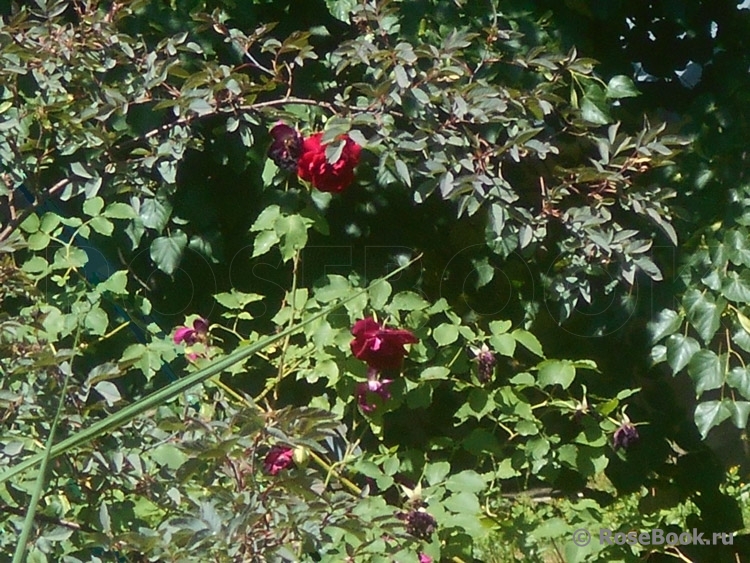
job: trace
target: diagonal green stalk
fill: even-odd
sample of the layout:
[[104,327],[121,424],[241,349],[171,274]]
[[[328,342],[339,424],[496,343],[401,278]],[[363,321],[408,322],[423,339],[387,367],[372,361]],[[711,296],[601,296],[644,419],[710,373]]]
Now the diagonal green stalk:
[[[376,280],[368,287],[326,308],[304,321],[265,338],[251,345],[238,349],[209,366],[186,377],[175,381],[98,422],[55,444],[49,450],[49,459],[54,458],[72,449],[88,442],[103,434],[129,422],[145,412],[155,408],[174,398],[196,385],[205,381],[215,375],[219,374],[233,365],[250,357],[275,342],[299,331],[305,326],[329,314],[349,302],[356,299],[371,288],[401,272],[420,259],[420,255],[382,278]],[[0,484],[41,463],[47,454],[46,451],[35,455],[9,468],[0,475]]]
[[[46,475],[48,463],[51,458],[51,452],[57,428],[64,406],[67,395],[67,390],[72,372],[72,357],[67,367],[57,408],[45,446],[37,477],[26,514],[21,532],[16,545],[12,563],[23,563],[37,508],[44,489]],[[73,355],[78,348],[80,333],[80,324],[79,324],[73,348]]]

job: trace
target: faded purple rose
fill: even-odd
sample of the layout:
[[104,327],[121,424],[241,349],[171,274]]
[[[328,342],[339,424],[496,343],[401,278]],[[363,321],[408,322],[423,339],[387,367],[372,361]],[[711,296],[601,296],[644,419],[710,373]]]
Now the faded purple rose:
[[480,349],[473,348],[475,355],[474,361],[477,363],[477,376],[480,382],[486,383],[492,380],[497,361],[494,353],[484,343]]
[[294,462],[293,459],[294,450],[290,447],[277,445],[272,447],[266,456],[263,463],[265,472],[274,476],[280,472],[292,466]]
[[272,161],[281,169],[291,172],[297,169],[299,159],[302,153],[303,139],[299,132],[295,129],[279,121],[270,131],[271,136],[273,140],[269,148],[268,154]]
[[355,338],[351,342],[352,353],[359,359],[364,361],[372,368],[378,371],[389,369],[399,369],[406,352],[404,344],[417,343],[418,339],[408,330],[386,328],[370,317],[356,322],[351,330]]
[[419,555],[418,563],[433,563],[433,559],[431,557],[424,553],[420,552]]
[[208,321],[203,318],[198,318],[193,323],[193,327],[183,326],[178,328],[175,332],[173,339],[175,344],[185,343],[187,345],[191,345],[205,341],[208,331]]
[[322,133],[316,133],[305,139],[302,145],[302,153],[298,160],[297,169],[298,176],[304,180],[311,182],[313,186],[320,191],[337,193],[342,191],[350,185],[354,178],[354,169],[359,162],[361,147],[347,135],[340,137],[344,142],[341,154],[336,162],[331,165],[326,155],[326,146],[322,144]]
[[437,527],[437,523],[434,517],[428,513],[422,508],[412,510],[407,513],[402,513],[399,517],[406,521],[406,531],[418,539],[428,540],[435,531]]
[[628,449],[632,445],[639,441],[639,434],[636,427],[628,421],[623,421],[620,426],[615,432],[613,436],[613,441],[614,449],[616,450],[620,448]]
[[391,396],[388,388],[393,380],[368,379],[367,382],[357,384],[355,391],[357,402],[361,410],[366,413],[371,413],[376,409],[379,401],[387,401]]

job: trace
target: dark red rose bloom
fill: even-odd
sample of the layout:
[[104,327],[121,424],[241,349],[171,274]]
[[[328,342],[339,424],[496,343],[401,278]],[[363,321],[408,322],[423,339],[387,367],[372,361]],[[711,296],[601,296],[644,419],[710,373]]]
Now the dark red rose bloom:
[[278,446],[273,446],[266,456],[263,463],[265,472],[271,475],[275,475],[281,471],[293,466],[293,448],[285,446]]
[[297,174],[301,178],[312,183],[315,188],[321,191],[338,193],[347,188],[352,182],[354,178],[354,169],[359,162],[361,147],[347,135],[343,136],[344,144],[342,152],[338,160],[332,164],[328,162],[325,152],[326,147],[321,143],[322,133],[317,133],[303,140],[302,153],[297,164]]
[[614,449],[616,450],[621,447],[625,449],[634,444],[639,440],[639,434],[636,427],[627,421],[623,421],[620,427],[615,432],[613,438]]
[[351,330],[355,338],[351,342],[351,351],[357,358],[366,362],[370,367],[379,371],[386,369],[398,369],[401,365],[403,359],[407,352],[404,347],[405,344],[417,343],[418,339],[408,330],[386,328],[370,317],[356,322]]
[[406,522],[406,529],[408,533],[419,539],[428,540],[437,528],[437,523],[434,517],[427,512],[422,508],[418,508],[405,513],[398,514],[397,517]]
[[293,171],[297,169],[298,162],[301,155],[303,142],[301,136],[297,130],[279,121],[270,131],[271,136],[273,140],[268,152],[269,156],[276,165],[280,168],[287,171]]
[[366,382],[357,384],[355,394],[359,406],[364,413],[369,413],[375,410],[377,406],[377,396],[383,401],[389,400],[391,396],[388,388],[393,381],[386,379],[382,380],[374,379],[370,379]]
[[175,332],[173,339],[176,344],[186,343],[188,346],[204,341],[208,332],[208,321],[202,318],[198,318],[193,322],[193,326],[192,328],[185,326],[179,327]]

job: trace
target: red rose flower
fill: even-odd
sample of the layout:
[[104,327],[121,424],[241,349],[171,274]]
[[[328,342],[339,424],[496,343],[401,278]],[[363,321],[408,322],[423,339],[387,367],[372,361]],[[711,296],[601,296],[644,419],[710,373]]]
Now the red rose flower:
[[263,463],[265,472],[271,475],[275,475],[281,471],[288,468],[293,465],[293,449],[290,447],[282,446],[273,446],[266,456]]
[[398,369],[401,365],[403,358],[407,354],[404,344],[417,343],[418,339],[408,330],[386,328],[370,317],[356,322],[351,330],[355,338],[351,342],[352,353],[359,359],[364,361],[372,368],[379,371],[386,369]]
[[322,133],[317,133],[303,140],[301,155],[297,163],[297,175],[304,180],[311,182],[314,187],[320,191],[337,193],[342,191],[350,185],[354,178],[354,169],[359,161],[361,147],[347,135],[344,136],[344,145],[339,159],[333,164],[329,163],[325,153],[325,146],[321,143]]

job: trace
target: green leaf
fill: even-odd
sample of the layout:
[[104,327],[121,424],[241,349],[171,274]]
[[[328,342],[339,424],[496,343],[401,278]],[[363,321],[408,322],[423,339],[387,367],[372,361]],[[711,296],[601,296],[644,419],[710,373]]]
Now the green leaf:
[[158,465],[168,467],[169,469],[176,470],[187,460],[187,455],[175,446],[170,444],[163,444],[150,451],[149,455]]
[[697,405],[694,415],[694,420],[704,440],[712,428],[720,424],[732,416],[732,411],[724,401],[718,401],[714,400],[701,403]]
[[395,295],[392,300],[389,309],[397,311],[404,311],[421,310],[426,308],[430,305],[423,297],[416,293],[411,291],[404,291]]
[[150,250],[150,256],[159,269],[170,275],[175,272],[181,260],[183,253],[188,241],[187,235],[182,230],[176,230],[171,235],[158,237],[151,243]]
[[478,473],[470,468],[450,476],[445,483],[445,488],[451,491],[457,492],[464,491],[470,493],[477,493],[485,489],[486,483],[483,477]]
[[703,349],[693,355],[688,365],[688,373],[695,383],[696,392],[699,397],[704,391],[719,388],[723,385],[724,379],[724,371],[722,365],[722,359],[712,351]]
[[48,212],[43,215],[40,226],[40,230],[46,233],[52,233],[57,227],[60,223],[61,219],[59,215],[52,213]]
[[639,96],[640,93],[631,78],[624,75],[618,75],[611,78],[607,84],[606,93],[606,97],[616,99]]
[[110,236],[114,230],[114,224],[106,218],[102,216],[98,216],[91,219],[88,223],[92,229],[98,233],[106,236]]
[[94,386],[95,390],[102,396],[109,406],[111,406],[121,400],[121,395],[116,385],[109,381],[101,381]]
[[280,240],[276,232],[272,230],[268,230],[262,232],[255,237],[252,257],[261,256],[270,250]]
[[109,323],[108,317],[106,313],[103,309],[97,307],[91,309],[86,315],[84,322],[84,326],[92,333],[96,335],[101,335],[105,334]]
[[311,223],[310,219],[306,219],[299,215],[291,215],[279,218],[275,223],[275,231],[278,237],[283,236],[283,241],[281,245],[281,253],[284,261],[291,259],[296,253],[306,245],[308,237],[307,231],[308,227]]
[[127,271],[123,270],[122,271],[118,271],[113,274],[106,280],[100,283],[96,286],[96,290],[100,292],[107,291],[117,294],[127,294]]
[[277,205],[272,205],[265,208],[258,217],[251,227],[251,231],[255,232],[273,229],[276,221],[280,215],[280,207]]
[[675,375],[680,371],[687,366],[692,357],[700,348],[699,343],[691,337],[687,337],[681,334],[672,334],[666,341],[667,361]]
[[513,357],[516,347],[516,339],[510,334],[493,334],[490,338],[490,343],[494,351],[504,356]]
[[721,299],[716,303],[712,294],[708,293],[704,293],[696,289],[690,289],[683,295],[682,304],[686,311],[687,319],[701,337],[705,343],[709,343],[720,326],[721,316],[726,305],[725,301]]
[[142,223],[146,227],[161,232],[166,226],[172,211],[172,208],[168,201],[160,199],[152,198],[142,202],[139,215]]
[[651,342],[656,343],[663,339],[663,338],[672,334],[678,330],[682,324],[683,317],[673,310],[667,309],[660,311],[656,319],[648,323],[647,328],[651,336]]
[[83,212],[91,217],[95,217],[99,215],[101,211],[104,206],[104,201],[101,197],[97,196],[92,198],[86,199],[83,204]]
[[241,310],[245,308],[247,304],[259,301],[265,298],[263,295],[254,293],[244,293],[232,288],[230,292],[221,293],[214,295],[214,299],[223,306],[228,309]]
[[726,380],[727,384],[738,391],[746,399],[750,399],[750,370],[746,367],[734,367],[727,375]]
[[86,179],[93,179],[94,175],[88,170],[88,168],[79,162],[73,162],[70,167],[72,173],[77,176]]
[[443,366],[434,366],[426,369],[422,371],[420,375],[420,379],[427,380],[443,379],[447,379],[450,374],[450,370]]
[[40,227],[40,219],[36,214],[32,213],[21,222],[19,226],[21,230],[27,233],[33,233],[38,231]]
[[538,380],[540,385],[544,386],[561,385],[564,390],[572,383],[575,377],[576,369],[570,362],[557,360],[546,360],[538,365]]
[[443,346],[451,344],[457,340],[458,336],[458,328],[454,325],[445,323],[434,329],[432,335],[438,345]]
[[516,329],[511,333],[514,339],[528,350],[538,356],[544,358],[542,347],[535,335],[523,329]]
[[750,241],[746,229],[734,229],[730,230],[725,234],[723,248],[725,248],[729,260],[734,264],[750,267]]
[[736,427],[744,430],[747,426],[748,417],[750,414],[750,402],[746,401],[729,401],[725,398],[724,402],[731,412],[731,418]]
[[37,231],[29,236],[27,240],[29,249],[35,251],[41,250],[47,247],[51,241],[50,236],[46,233],[42,231]]
[[441,462],[430,463],[425,467],[424,476],[430,486],[433,486],[443,481],[450,472],[450,463],[446,461],[439,461]]
[[449,510],[456,513],[463,514],[473,514],[481,512],[481,508],[476,495],[468,492],[459,492],[449,497],[443,501],[443,505]]
[[581,104],[581,115],[584,120],[594,124],[605,125],[610,123],[613,121],[609,113],[609,109],[604,101],[593,99],[586,94]]
[[727,272],[723,278],[721,290],[722,295],[731,301],[742,303],[750,303],[750,270],[743,270],[741,274],[733,271]]
[[399,176],[408,187],[411,187],[411,177],[407,166],[401,159],[397,159],[395,163],[397,174],[398,172]]
[[736,315],[741,326],[748,335],[750,335],[750,319],[742,313],[736,309]]
[[137,216],[132,206],[128,204],[115,202],[107,206],[102,215],[105,217],[112,219],[133,219]]
[[390,284],[386,282],[377,284],[371,290],[369,295],[370,299],[370,303],[373,309],[378,310],[382,309],[385,305],[392,292],[392,288]]
[[489,323],[490,330],[493,334],[500,335],[504,334],[512,327],[512,322],[508,320],[503,320],[499,321],[493,321]]

